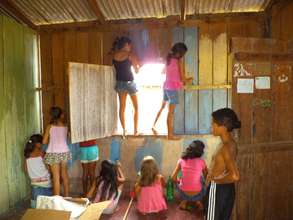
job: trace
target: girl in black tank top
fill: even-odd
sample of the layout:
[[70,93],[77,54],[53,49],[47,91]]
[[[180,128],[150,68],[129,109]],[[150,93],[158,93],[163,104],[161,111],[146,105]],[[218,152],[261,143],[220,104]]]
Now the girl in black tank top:
[[127,59],[126,59],[122,61],[118,61],[113,59],[113,64],[115,68],[116,72],[116,80],[119,81],[133,81],[133,75],[131,69],[132,64],[128,57]]
[[134,68],[136,73],[138,72],[139,64],[135,56],[131,52],[131,40],[126,37],[115,38],[117,39],[113,43],[112,51],[114,52],[114,56],[112,61],[116,71],[116,83],[115,90],[117,91],[119,98],[119,116],[121,124],[123,131],[123,139],[126,135],[125,120],[124,113],[125,115],[126,100],[127,94],[130,95],[134,110],[134,135],[138,135],[137,126],[138,128],[138,104],[136,92],[137,92],[136,86],[134,82],[133,83],[134,78],[131,69],[132,65]]

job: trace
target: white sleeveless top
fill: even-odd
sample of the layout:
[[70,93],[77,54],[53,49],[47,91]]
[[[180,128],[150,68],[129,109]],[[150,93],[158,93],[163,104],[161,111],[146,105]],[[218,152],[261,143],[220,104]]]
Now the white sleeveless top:
[[31,180],[31,185],[35,186],[46,187],[51,187],[51,179],[50,174],[43,161],[43,159],[40,155],[39,157],[35,157],[27,158],[26,161],[27,168],[28,174]]

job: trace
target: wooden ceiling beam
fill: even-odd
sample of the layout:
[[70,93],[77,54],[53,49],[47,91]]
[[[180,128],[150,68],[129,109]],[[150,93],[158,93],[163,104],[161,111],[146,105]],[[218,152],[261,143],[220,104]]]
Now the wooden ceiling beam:
[[181,8],[181,10],[180,21],[183,22],[186,20],[186,0],[180,0]]
[[21,11],[18,7],[9,0],[1,0],[0,3],[0,8],[6,12],[8,14],[13,17],[20,22],[35,30],[39,29],[38,28],[38,26],[37,26],[28,19]]
[[96,1],[97,0],[87,0],[89,5],[91,6],[94,12],[97,17],[99,22],[101,23],[99,24],[105,24],[106,22],[105,18],[100,9]]

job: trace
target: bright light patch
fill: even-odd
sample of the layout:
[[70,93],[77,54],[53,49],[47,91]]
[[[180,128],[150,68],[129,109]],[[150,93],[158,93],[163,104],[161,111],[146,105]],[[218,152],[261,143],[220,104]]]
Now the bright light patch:
[[138,73],[134,73],[136,72],[133,70],[132,70],[134,75],[135,81],[138,86],[162,86],[163,83],[165,79],[164,69],[165,65],[161,63],[147,63],[149,64],[145,64],[140,68]]

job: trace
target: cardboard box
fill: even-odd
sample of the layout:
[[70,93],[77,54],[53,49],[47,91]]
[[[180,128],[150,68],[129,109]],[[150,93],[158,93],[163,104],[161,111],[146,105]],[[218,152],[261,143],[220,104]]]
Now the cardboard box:
[[[70,211],[66,211],[47,209],[28,209],[24,215],[21,219],[22,220],[74,220],[98,220],[100,217],[103,211],[110,203],[110,201],[103,201],[105,202],[95,203],[91,204],[87,206],[85,211],[81,214],[79,218],[69,218],[71,217],[71,213]],[[73,202],[79,204],[83,204],[83,201],[80,199],[65,199],[68,201]]]

